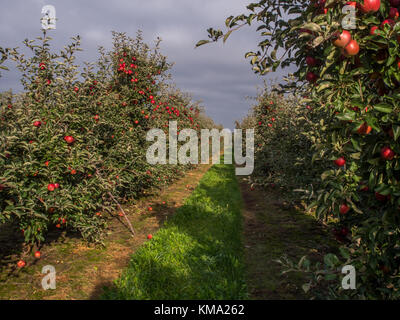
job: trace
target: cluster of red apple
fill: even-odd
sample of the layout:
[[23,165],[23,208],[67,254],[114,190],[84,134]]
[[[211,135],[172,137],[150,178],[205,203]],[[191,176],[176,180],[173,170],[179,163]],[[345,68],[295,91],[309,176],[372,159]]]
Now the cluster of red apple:
[[[17,267],[19,268],[22,268],[26,266],[26,261],[21,259],[21,261],[20,259],[17,263]],[[40,251],[36,251],[34,254],[34,256],[36,259],[40,259],[41,257],[41,253]]]
[[[358,42],[352,38],[351,34],[348,30],[344,30],[340,33],[333,34],[333,45],[341,49],[343,56],[346,57],[354,56],[358,54],[360,49]],[[395,22],[399,17],[400,0],[389,0],[391,6],[388,18],[383,21],[380,26],[372,26],[369,33],[373,36],[378,28],[383,28],[387,23],[392,27],[394,26]],[[349,5],[359,9],[363,14],[371,13],[379,11],[381,4],[381,0],[364,0],[364,3],[351,2],[347,2],[346,5]],[[306,80],[311,83],[315,83],[319,77],[313,71],[309,71],[306,75]],[[313,67],[318,64],[318,60],[311,56],[306,56],[306,63],[309,67]],[[325,14],[328,12],[329,8],[325,8],[326,0],[320,0],[315,4],[318,8],[322,8]],[[300,32],[305,32],[311,34],[313,33],[309,30],[305,29],[300,29]],[[400,69],[400,59],[397,63]],[[398,40],[400,40],[399,36]]]
[[[383,160],[393,160],[395,153],[389,146],[386,146],[381,149],[380,153]],[[339,167],[343,167],[346,163],[346,160],[342,157],[340,157],[335,160],[334,159],[334,163]]]
[[[152,104],[157,106],[153,107],[153,112],[162,112],[162,109],[168,114],[171,120],[173,116],[180,117],[181,111],[176,107],[171,107],[167,105],[167,102],[161,102],[157,103],[154,98],[149,88],[147,88],[148,94],[147,100]],[[119,61],[118,71],[127,74],[132,74],[132,69],[127,69],[127,61],[125,61],[127,55],[125,51],[122,54],[124,58],[120,58]],[[199,128],[199,125],[194,123],[193,117],[184,110],[183,112],[187,117],[189,121],[194,125],[192,126]],[[137,70],[138,66],[131,62],[130,67]],[[144,96],[147,94],[144,90],[139,90],[138,93]],[[131,82],[136,82],[139,80],[131,78]],[[139,124],[139,120],[134,120],[134,124]],[[132,61],[136,61],[136,57],[132,57]],[[144,118],[147,119],[149,118],[149,115],[145,115]],[[164,109],[160,108],[163,104],[165,107]],[[146,76],[150,79],[151,75]],[[155,84],[155,82],[153,79],[152,83]],[[174,97],[170,97],[172,101]],[[194,109],[190,108],[190,112]],[[152,119],[156,118],[152,115]],[[184,105],[182,109],[185,109]],[[137,72],[134,73],[137,75]],[[168,126],[168,124],[165,125]]]
[[[394,159],[395,153],[389,146],[386,146],[381,149],[380,153],[381,157],[384,161],[389,161]],[[375,197],[378,201],[385,202],[385,201],[390,199],[390,195],[388,196],[383,195],[377,192],[376,191],[375,196]],[[346,163],[346,161],[344,157],[340,157],[335,160],[334,159],[334,164],[339,167],[343,167]],[[341,214],[345,214],[348,212],[350,208],[345,203],[340,206],[339,210]],[[361,191],[368,191],[368,187],[366,186],[362,186]]]
[[[133,70],[138,69],[138,65],[134,63],[137,60],[135,56],[131,58],[132,62],[126,61],[127,54],[128,53],[124,52],[121,54],[125,57],[121,59],[120,57],[117,71],[126,75],[130,76],[135,75],[129,80],[133,83],[137,83],[139,81],[138,78],[138,72]],[[156,84],[155,80],[152,80],[152,84]],[[152,77],[149,75],[146,76],[150,79]],[[158,71],[158,75],[162,72]]]
[[[270,106],[267,105],[265,108],[267,110],[271,112],[276,112],[276,110],[275,109],[271,109],[271,107],[274,103],[275,102],[271,101],[269,103]],[[270,121],[271,120],[272,121],[267,123],[268,128],[269,126],[271,129],[273,125],[271,122],[274,122],[276,121],[276,118],[275,117],[271,117]],[[260,125],[260,127],[263,123],[262,121],[258,121],[258,125]],[[261,118],[264,118],[265,116],[266,115],[261,115]]]
[[[120,60],[121,64],[120,62],[118,70],[120,72],[124,72],[124,73],[129,75],[133,74],[133,70],[131,69],[137,69],[137,65],[136,65],[133,63],[130,64],[130,69],[126,67],[126,63],[122,57]],[[132,60],[134,61],[137,59],[134,57],[132,57]],[[135,75],[137,75],[137,72],[135,72]]]

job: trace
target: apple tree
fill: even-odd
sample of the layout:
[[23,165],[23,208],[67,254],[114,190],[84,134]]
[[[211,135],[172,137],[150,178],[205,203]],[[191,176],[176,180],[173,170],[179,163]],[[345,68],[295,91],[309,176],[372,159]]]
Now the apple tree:
[[[244,26],[255,24],[262,38],[257,50],[247,53],[254,71],[262,75],[289,66],[297,66],[293,75],[298,79],[297,87],[305,89],[307,93],[301,103],[311,106],[325,115],[325,124],[315,134],[312,159],[314,164],[324,163],[327,168],[320,176],[319,188],[314,193],[314,198],[310,205],[315,208],[316,217],[321,220],[330,221],[343,244],[340,256],[329,255],[324,266],[333,270],[328,276],[320,273],[309,286],[318,288],[318,283],[326,281],[334,290],[327,291],[337,296],[348,296],[362,298],[386,298],[394,299],[399,297],[400,219],[399,156],[400,152],[399,137],[400,63],[400,24],[398,20],[400,3],[396,0],[371,0],[345,1],[339,0],[281,1],[263,0],[247,5],[248,13],[226,19],[227,32],[209,28],[209,40],[201,40],[198,45],[222,39],[226,41],[232,32]],[[358,272],[357,291],[344,291],[338,280],[338,268],[345,264],[352,264]]]

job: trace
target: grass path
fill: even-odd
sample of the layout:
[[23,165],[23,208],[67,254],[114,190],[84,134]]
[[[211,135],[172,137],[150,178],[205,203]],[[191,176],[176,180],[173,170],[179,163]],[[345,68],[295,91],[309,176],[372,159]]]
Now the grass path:
[[103,298],[110,299],[242,299],[248,297],[244,277],[242,231],[241,196],[233,165],[222,165],[215,165],[206,173],[193,193],[151,240],[139,249],[131,258],[129,266],[117,280],[114,286],[107,290]]
[[311,215],[307,215],[301,208],[290,207],[283,201],[281,191],[274,189],[264,190],[250,188],[244,177],[236,177],[233,165],[214,165],[204,176],[193,193],[177,211],[173,217],[158,232],[156,236],[133,254],[128,267],[112,286],[105,291],[103,299],[166,299],[170,300],[181,299],[308,299],[300,287],[308,280],[301,274],[292,273],[282,274],[282,267],[275,261],[285,255],[293,261],[297,261],[306,254],[313,260],[321,260],[324,253],[336,245],[327,230],[320,226]]

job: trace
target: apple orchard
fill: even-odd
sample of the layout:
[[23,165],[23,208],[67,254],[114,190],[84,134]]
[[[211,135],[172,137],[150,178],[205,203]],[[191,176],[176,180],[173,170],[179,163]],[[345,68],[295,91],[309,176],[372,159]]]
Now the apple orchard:
[[[201,40],[197,45],[228,38],[232,32],[246,25],[256,25],[262,39],[256,52],[247,52],[254,72],[263,75],[280,67],[296,66],[295,72],[287,76],[282,84],[274,88],[266,88],[249,114],[239,125],[243,128],[256,127],[255,171],[251,183],[267,186],[278,186],[290,193],[293,199],[304,199],[319,221],[329,226],[341,246],[338,252],[325,255],[324,264],[313,264],[307,258],[286,267],[306,272],[311,278],[304,288],[326,298],[350,297],[372,299],[398,299],[400,295],[400,148],[398,140],[400,133],[400,39],[399,0],[368,0],[350,1],[335,0],[285,1],[263,0],[247,5],[248,13],[226,18],[227,32],[209,28],[209,40]],[[357,290],[343,290],[338,280],[340,267],[352,264],[357,271]],[[355,28],[347,30],[341,26],[346,14],[342,9],[350,5],[355,11]]]
[[[113,49],[108,52],[103,48],[99,49],[100,58],[95,62],[79,66],[75,64],[75,57],[80,48],[80,40],[78,36],[59,53],[52,53],[50,45],[51,39],[45,31],[42,38],[32,41],[23,41],[32,54],[28,58],[17,49],[1,49],[3,63],[7,59],[15,64],[21,73],[22,93],[16,94],[6,92],[1,94],[0,120],[0,222],[15,230],[16,234],[24,237],[26,243],[38,247],[45,241],[49,232],[62,232],[66,230],[76,232],[89,241],[102,242],[107,217],[114,216],[119,204],[142,196],[146,189],[164,186],[184,174],[193,165],[149,165],[146,160],[146,132],[154,127],[167,129],[169,120],[176,120],[178,129],[189,128],[196,130],[214,127],[212,120],[204,116],[198,104],[191,101],[191,97],[167,82],[170,65],[159,52],[158,42],[154,50],[144,43],[140,31],[134,40],[121,33],[113,33]],[[19,268],[25,266],[27,260],[23,257],[18,263]],[[35,258],[40,258],[40,251],[36,251]]]
[[[309,278],[302,288],[314,297],[334,299],[400,299],[400,287],[400,0],[285,0],[260,0],[248,5],[246,13],[226,18],[227,31],[208,29],[209,39],[198,41],[197,46],[220,40],[226,41],[232,32],[246,26],[254,26],[262,39],[256,50],[245,53],[255,73],[262,75],[289,67],[293,70],[280,84],[266,85],[246,118],[235,124],[240,129],[255,129],[255,167],[250,179],[251,184],[267,188],[277,188],[294,203],[303,203],[319,222],[331,230],[339,246],[336,251],[325,255],[320,263],[306,257],[299,261],[281,260],[282,268],[287,271],[304,272]],[[81,41],[78,36],[57,55],[50,50],[50,38],[45,32],[40,41],[24,41],[32,56],[27,57],[17,49],[0,48],[0,65],[6,61],[14,62],[21,73],[22,94],[2,93],[0,99],[0,222],[10,227],[31,246],[40,247],[50,232],[74,231],[89,241],[102,242],[107,216],[113,216],[120,203],[140,198],[147,188],[164,186],[191,169],[193,165],[149,165],[146,160],[146,132],[151,128],[168,128],[169,120],[177,121],[177,131],[187,128],[197,130],[215,128],[214,123],[201,112],[201,108],[189,96],[167,83],[170,64],[159,52],[158,45],[153,50],[144,44],[140,32],[135,40],[122,33],[113,33],[114,45],[112,50],[99,49],[100,57],[96,62],[78,66],[74,60]],[[354,266],[357,273],[357,290],[346,290],[340,285],[341,268],[346,265]],[[348,16],[343,7],[351,7],[355,15],[354,28],[345,28],[342,22]],[[25,267],[25,259],[19,259],[17,267]],[[42,254],[37,249],[33,256],[38,260]]]

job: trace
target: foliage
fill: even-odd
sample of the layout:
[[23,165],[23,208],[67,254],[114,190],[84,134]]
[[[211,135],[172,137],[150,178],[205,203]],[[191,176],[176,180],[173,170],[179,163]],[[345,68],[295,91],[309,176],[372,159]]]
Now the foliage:
[[[344,247],[349,253],[349,259],[340,256],[341,264],[351,263],[358,269],[357,288],[354,297],[372,299],[399,299],[400,224],[399,207],[400,203],[399,162],[400,147],[398,140],[400,133],[399,119],[400,83],[399,64],[400,24],[396,15],[391,18],[398,2],[385,0],[377,1],[380,10],[373,10],[363,6],[364,1],[349,2],[340,0],[302,1],[281,1],[263,0],[247,6],[251,13],[228,18],[226,22],[228,30],[225,34],[221,30],[208,29],[211,40],[226,39],[232,31],[242,26],[257,22],[263,40],[258,46],[260,51],[245,54],[251,61],[254,71],[261,74],[294,64],[298,67],[294,74],[298,79],[297,87],[304,88],[307,97],[302,102],[310,105],[326,115],[325,125],[315,133],[313,144],[313,160],[324,163],[328,168],[320,177],[320,185],[310,206],[316,206],[316,217],[320,220],[332,219],[337,225],[336,234],[344,243]],[[342,24],[347,15],[342,10],[347,3],[356,9],[356,29],[350,29],[351,42],[339,40],[343,31]],[[328,296],[336,297],[343,293],[337,283],[327,292]],[[198,42],[199,46],[210,41]]]
[[239,125],[242,129],[255,128],[255,169],[250,178],[251,183],[263,186],[278,187],[289,197],[296,192],[315,189],[318,182],[316,175],[324,170],[322,166],[316,166],[311,163],[312,156],[310,152],[313,142],[313,131],[320,129],[323,119],[321,114],[308,105],[301,104],[298,94],[285,95],[278,85],[269,87],[266,82],[263,90],[256,99],[257,104],[254,105],[249,114]]
[[191,165],[149,165],[145,158],[147,146],[146,133],[150,128],[165,128],[170,120],[177,120],[179,128],[201,129],[204,125],[199,120],[200,108],[188,95],[176,90],[169,89],[166,82],[169,78],[166,72],[171,66],[159,52],[159,40],[153,49],[144,43],[140,31],[134,40],[123,33],[113,33],[113,48],[109,52],[100,47],[100,57],[96,63],[87,63],[80,68],[75,62],[76,53],[81,50],[79,37],[72,38],[72,42],[57,54],[50,51],[50,38],[45,31],[43,37],[31,41],[25,40],[24,44],[32,53],[28,58],[16,48],[8,51],[8,58],[14,61],[21,72],[22,93],[17,95],[6,93],[1,96],[0,117],[0,223],[10,222],[18,225],[28,243],[44,241],[49,229],[64,229],[75,230],[90,241],[100,241],[104,233],[105,215],[114,213],[116,202],[138,199],[145,189],[166,185],[189,169]]

